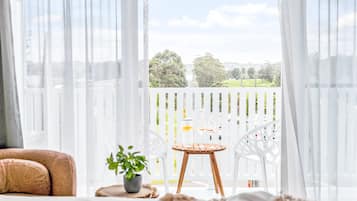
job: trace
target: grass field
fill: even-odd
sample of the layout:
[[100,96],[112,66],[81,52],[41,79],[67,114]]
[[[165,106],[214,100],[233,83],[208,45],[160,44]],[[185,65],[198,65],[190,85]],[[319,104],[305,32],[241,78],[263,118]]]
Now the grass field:
[[227,80],[223,81],[223,87],[273,87],[276,85],[272,82],[270,82],[266,80],[260,79],[256,79],[256,85],[254,79],[249,79],[239,80],[229,79],[231,80]]

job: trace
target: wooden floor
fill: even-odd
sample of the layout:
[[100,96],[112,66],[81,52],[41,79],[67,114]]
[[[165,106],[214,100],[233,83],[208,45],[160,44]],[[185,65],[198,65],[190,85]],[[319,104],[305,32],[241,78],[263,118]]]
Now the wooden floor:
[[[185,194],[201,199],[206,199],[204,200],[215,198],[220,198],[220,195],[215,192],[215,189],[213,185],[208,187],[207,186],[203,187],[191,187],[193,186],[187,187],[183,186],[181,190],[181,194]],[[237,188],[237,193],[246,192],[262,191],[264,189],[262,188]],[[226,197],[231,195],[232,189],[231,187],[224,187],[224,189]],[[164,187],[160,185],[161,186],[157,186],[160,194],[161,195],[165,194],[164,189]],[[176,190],[176,186],[170,186],[170,192],[174,194]],[[270,189],[271,193],[273,193],[275,189]]]

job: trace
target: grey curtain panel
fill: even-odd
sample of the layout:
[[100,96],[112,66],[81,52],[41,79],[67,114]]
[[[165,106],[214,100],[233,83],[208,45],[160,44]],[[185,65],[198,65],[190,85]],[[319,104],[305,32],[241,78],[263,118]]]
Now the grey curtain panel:
[[0,148],[13,147],[23,147],[23,142],[21,124],[20,113],[17,90],[15,70],[14,51],[12,31],[11,21],[11,17],[10,0],[1,0],[0,3]]

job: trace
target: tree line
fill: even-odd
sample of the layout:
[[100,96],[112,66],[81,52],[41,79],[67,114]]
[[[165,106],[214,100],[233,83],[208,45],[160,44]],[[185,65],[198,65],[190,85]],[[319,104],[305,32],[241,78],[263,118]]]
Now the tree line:
[[[244,68],[235,68],[229,71],[226,71],[222,63],[210,53],[204,54],[206,55],[195,58],[193,62],[193,71],[198,87],[222,87],[225,80],[240,80],[241,82],[248,79],[257,81],[258,79],[266,81],[273,84],[272,86],[280,86],[280,63],[272,64],[267,62],[257,71],[254,67]],[[149,62],[149,71],[150,87],[187,87],[188,85],[185,74],[185,67],[180,56],[174,52],[169,50],[165,50],[156,54]]]

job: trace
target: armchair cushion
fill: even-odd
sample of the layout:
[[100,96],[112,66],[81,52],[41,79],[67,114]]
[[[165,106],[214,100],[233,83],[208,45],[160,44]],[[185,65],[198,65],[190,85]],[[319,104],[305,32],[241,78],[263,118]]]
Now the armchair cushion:
[[2,159],[0,162],[0,193],[28,193],[40,195],[50,195],[51,185],[49,173],[45,166],[37,162],[27,160],[17,159]]
[[46,150],[17,149],[0,149],[0,159],[20,159],[33,161],[41,164],[46,167],[49,173],[51,180],[51,191],[50,195],[57,196],[76,196],[76,172],[74,160],[71,156],[67,154],[54,151]]

